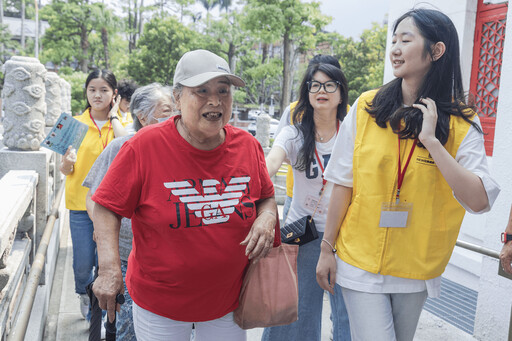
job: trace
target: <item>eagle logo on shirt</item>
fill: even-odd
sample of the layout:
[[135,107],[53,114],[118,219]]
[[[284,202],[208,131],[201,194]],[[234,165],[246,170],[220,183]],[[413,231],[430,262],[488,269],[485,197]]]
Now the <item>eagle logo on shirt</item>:
[[171,190],[172,195],[177,196],[181,202],[187,206],[198,218],[202,218],[202,221],[205,225],[223,223],[228,221],[235,208],[240,202],[246,190],[251,178],[248,176],[244,177],[232,177],[222,191],[222,183],[215,179],[207,179],[202,181],[202,194],[198,191],[190,180],[171,182],[164,182],[164,186]]

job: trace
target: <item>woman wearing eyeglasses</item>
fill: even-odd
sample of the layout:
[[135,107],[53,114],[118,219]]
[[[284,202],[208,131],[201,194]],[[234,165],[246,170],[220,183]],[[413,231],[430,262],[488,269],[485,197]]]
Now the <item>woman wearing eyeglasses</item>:
[[[293,126],[287,126],[278,135],[266,160],[270,176],[274,176],[285,159],[293,168],[294,183],[293,198],[285,223],[290,223],[315,212],[314,219],[319,238],[299,247],[299,252],[297,261],[299,293],[299,319],[293,324],[265,329],[262,340],[267,341],[298,340],[317,341],[321,340],[321,321],[324,290],[316,282],[316,264],[320,254],[320,245],[325,227],[327,208],[332,189],[329,185],[324,189],[323,170],[327,166],[340,124],[346,114],[348,95],[348,86],[343,72],[338,68],[329,64],[311,64],[308,68],[300,86],[300,97],[293,113]],[[332,311],[331,318],[333,325],[333,341],[350,340],[348,317],[340,290],[330,297]]]

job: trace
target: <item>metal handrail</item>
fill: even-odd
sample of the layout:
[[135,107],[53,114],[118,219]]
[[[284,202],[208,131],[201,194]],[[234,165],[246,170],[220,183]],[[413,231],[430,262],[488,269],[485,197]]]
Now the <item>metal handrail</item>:
[[7,339],[9,341],[23,341],[26,333],[35,297],[42,271],[44,267],[47,249],[52,235],[55,222],[59,215],[59,207],[64,192],[65,184],[65,179],[61,185],[52,207],[51,213],[46,224],[44,231],[28,276],[27,282],[19,309],[19,313],[15,323],[13,323],[14,327],[10,332]]
[[277,189],[286,191],[288,189],[285,187],[280,185],[274,184],[274,187]]
[[497,251],[483,247],[479,245],[474,244],[459,240],[456,241],[456,246],[466,249],[497,259],[499,259],[499,257],[500,253]]
[[[474,244],[459,240],[456,241],[456,246],[458,246],[471,251],[494,258],[499,260],[500,254],[499,252],[494,250],[483,247],[479,245]],[[508,341],[512,341],[512,312],[511,312],[509,324]],[[505,273],[502,269],[501,261],[499,267],[498,274],[508,278],[511,278],[509,274]]]

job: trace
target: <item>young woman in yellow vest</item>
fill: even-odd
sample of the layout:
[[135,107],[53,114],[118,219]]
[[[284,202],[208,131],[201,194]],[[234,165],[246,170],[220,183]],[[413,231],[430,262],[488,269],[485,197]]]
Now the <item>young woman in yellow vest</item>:
[[[294,186],[292,166],[288,164],[287,168],[286,181],[286,197],[285,202],[283,208],[283,218],[286,218],[290,207],[293,195],[293,184]],[[293,125],[293,118],[291,114],[295,112],[295,108],[298,102],[299,101],[295,101],[288,106],[284,111],[282,115],[277,129],[275,135],[277,137],[281,130],[285,127],[289,125]],[[330,64],[340,69],[341,67],[338,60],[334,56],[318,54],[313,57],[309,62],[308,66],[321,63]]]
[[320,286],[332,293],[335,287],[341,286],[349,316],[353,340],[412,340],[426,296],[439,297],[441,276],[450,258],[466,210],[472,213],[481,213],[489,210],[499,192],[499,187],[490,176],[485,155],[483,135],[477,115],[465,105],[460,68],[458,38],[454,25],[447,16],[437,10],[415,9],[404,14],[394,23],[390,58],[396,79],[376,90],[363,93],[356,101],[343,123],[325,174],[328,181],[334,183],[317,271],[317,279]]
[[123,136],[128,134],[119,120],[119,105],[120,99],[117,95],[117,82],[113,73],[107,70],[95,70],[89,74],[85,84],[85,88],[87,104],[84,112],[74,118],[88,125],[89,128],[77,152],[69,147],[60,164],[60,171],[67,176],[65,189],[66,197],[66,208],[70,210],[70,227],[73,249],[73,266],[76,292],[80,297],[81,312],[85,319],[89,319],[89,301],[86,291],[86,287],[93,279],[93,269],[97,263],[96,244],[93,240],[93,224],[86,211],[86,196],[88,189],[82,186],[83,181],[97,157],[115,137]]
[[[314,219],[320,238],[300,246],[297,262],[299,297],[299,320],[289,325],[276,327],[266,328],[262,336],[262,341],[280,341],[284,340],[305,341],[321,341],[321,321],[324,290],[316,283],[315,268],[320,252],[320,244],[324,229],[328,205],[332,187],[324,188],[323,172],[329,161],[339,127],[346,114],[348,91],[347,82],[340,68],[327,64],[310,64],[301,83],[299,100],[292,115],[293,125],[285,127],[276,138],[266,161],[270,176],[274,175],[285,160],[293,167],[294,179],[294,187],[292,203],[285,222],[290,223],[315,212]],[[350,340],[348,317],[340,290],[337,295],[331,297],[333,328],[333,341]]]

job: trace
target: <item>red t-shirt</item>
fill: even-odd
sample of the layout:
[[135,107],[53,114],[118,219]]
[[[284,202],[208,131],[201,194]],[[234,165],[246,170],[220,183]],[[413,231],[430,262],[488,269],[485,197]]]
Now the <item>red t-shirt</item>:
[[133,248],[129,257],[126,281],[131,297],[139,306],[156,314],[180,321],[205,321],[219,318],[234,310],[237,306],[244,271],[248,262],[245,252],[245,246],[240,245],[248,233],[256,217],[256,200],[273,197],[274,189],[267,171],[263,151],[256,139],[246,132],[228,125],[224,127],[226,134],[225,142],[212,151],[198,150],[185,141],[177,131],[174,118],[163,123],[144,128],[124,144],[92,198],[96,202],[121,215],[132,219],[133,237]]

